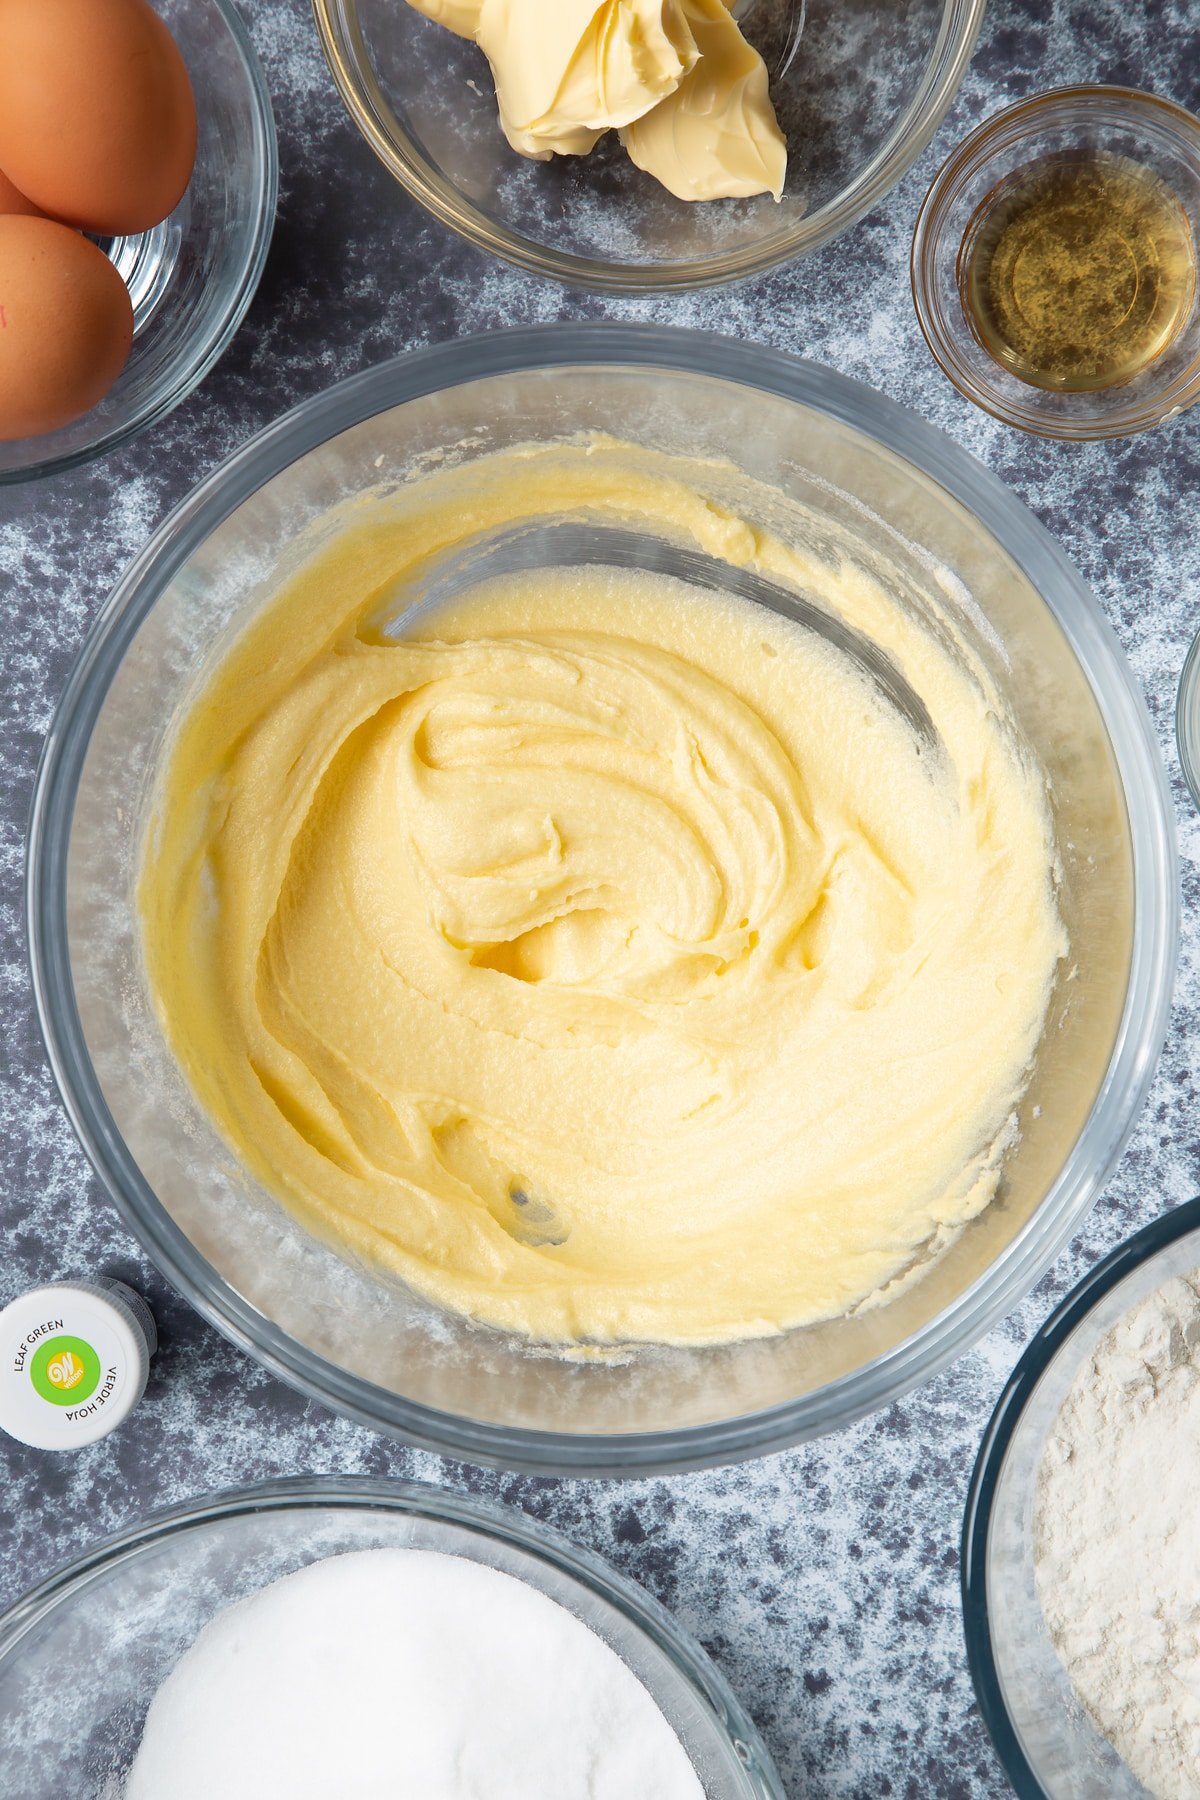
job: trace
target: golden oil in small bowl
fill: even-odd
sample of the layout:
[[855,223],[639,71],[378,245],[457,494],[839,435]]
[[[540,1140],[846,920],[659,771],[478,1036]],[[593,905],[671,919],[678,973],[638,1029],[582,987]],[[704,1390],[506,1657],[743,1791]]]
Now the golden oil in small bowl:
[[1114,88],[1063,89],[1011,108],[973,132],[940,172],[921,211],[913,245],[913,282],[918,318],[939,363],[964,394],[1007,422],[1044,435],[1083,438],[1133,433],[1181,411],[1200,395],[1200,319],[1197,307],[1197,242],[1200,238],[1200,121],[1156,97]]
[[985,349],[1024,381],[1043,388],[1082,392],[1121,384],[1131,379],[1166,350],[1188,319],[1196,288],[1196,255],[1189,218],[1175,193],[1154,171],[1121,156],[1102,153],[1056,155],[1018,170],[1000,182],[978,210],[963,245],[961,289],[968,316]]

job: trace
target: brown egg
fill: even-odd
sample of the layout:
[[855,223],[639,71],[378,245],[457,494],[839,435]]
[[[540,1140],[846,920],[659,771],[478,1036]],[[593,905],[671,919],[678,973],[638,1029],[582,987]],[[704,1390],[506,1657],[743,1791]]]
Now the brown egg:
[[24,216],[0,216],[0,441],[36,436],[65,425],[91,408],[112,387],[128,359],[133,333],[133,308],[123,280],[101,251],[76,231],[53,220]]
[[195,160],[197,127],[194,97],[186,68],[170,32],[145,0],[0,0],[0,166],[19,190],[48,215],[95,234],[132,235],[158,223],[174,209],[187,186]]
[[6,215],[45,216],[8,178],[0,168],[0,216]]

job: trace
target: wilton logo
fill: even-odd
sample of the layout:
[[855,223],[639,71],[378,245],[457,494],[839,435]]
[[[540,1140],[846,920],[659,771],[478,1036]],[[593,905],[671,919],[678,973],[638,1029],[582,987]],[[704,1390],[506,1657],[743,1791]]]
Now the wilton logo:
[[67,1390],[75,1388],[84,1380],[86,1371],[83,1362],[68,1349],[48,1363],[46,1373],[49,1380],[56,1388]]
[[99,1354],[90,1343],[76,1336],[61,1335],[50,1338],[40,1345],[29,1365],[29,1376],[35,1390],[41,1398],[57,1406],[79,1405],[97,1390],[102,1372]]

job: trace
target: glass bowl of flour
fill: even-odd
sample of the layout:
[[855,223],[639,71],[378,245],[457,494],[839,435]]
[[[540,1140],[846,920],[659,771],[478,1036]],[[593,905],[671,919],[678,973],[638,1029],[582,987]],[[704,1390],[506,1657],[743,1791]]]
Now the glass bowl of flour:
[[1044,1324],[1016,1367],[985,1435],[969,1494],[963,1541],[963,1596],[968,1655],[980,1706],[1006,1773],[1024,1800],[1185,1800],[1200,1790],[1200,1535],[1195,1524],[1200,1478],[1200,1199],[1190,1201],[1142,1230],[1098,1265]]
[[0,1619],[0,1759],[7,1791],[29,1800],[169,1800],[170,1796],[372,1795],[396,1791],[476,1796],[652,1793],[664,1800],[783,1800],[783,1790],[752,1724],[702,1649],[656,1603],[598,1559],[523,1515],[419,1484],[325,1478],[281,1481],[224,1493],[159,1516],[105,1541],[35,1589]]

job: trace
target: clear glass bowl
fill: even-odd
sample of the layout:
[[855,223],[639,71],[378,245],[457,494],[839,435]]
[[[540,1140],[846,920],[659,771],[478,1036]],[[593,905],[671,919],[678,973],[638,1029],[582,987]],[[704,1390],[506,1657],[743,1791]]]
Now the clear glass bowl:
[[1169,1278],[1200,1268],[1200,1199],[1193,1199],[1141,1230],[1096,1266],[1052,1314],[1028,1346],[1007,1385],[984,1436],[968,1496],[962,1544],[963,1607],[968,1658],[982,1714],[1007,1775],[1022,1800],[1148,1800],[1146,1791],[1094,1726],[1076,1697],[1050,1638],[1036,1592],[1032,1546],[1033,1505],[1044,1444],[1076,1376],[1104,1337],[1125,1313]]
[[100,241],[131,290],[136,331],[129,361],[111,392],[79,420],[36,438],[0,443],[0,483],[41,477],[100,455],[170,412],[197,386],[228,346],[256,290],[266,258],[276,211],[279,162],[271,103],[260,63],[241,19],[228,0],[155,0],[156,9],[173,32],[191,76],[198,111],[198,159],[187,191],[169,219],[138,237]]
[[1193,294],[1190,313],[1165,351],[1125,384],[1087,392],[1068,392],[1032,387],[991,355],[973,329],[962,296],[965,267],[964,251],[981,204],[1003,178],[1043,157],[1095,150],[1126,158],[1158,174],[1176,194],[1191,226],[1193,243],[1200,251],[1200,121],[1180,107],[1150,94],[1113,86],[1072,86],[1027,99],[989,119],[970,134],[940,169],[918,215],[911,256],[912,288],[919,323],[935,359],[965,397],[1005,423],[1038,435],[1079,441],[1134,434],[1180,414],[1200,396],[1200,296]]
[[1176,742],[1181,765],[1193,803],[1200,809],[1200,634],[1191,643],[1182,671],[1177,696],[1175,719]]
[[28,1800],[116,1800],[141,1736],[148,1704],[175,1663],[217,1612],[301,1567],[332,1555],[375,1548],[416,1548],[465,1557],[521,1579],[566,1608],[600,1636],[642,1682],[680,1739],[709,1800],[784,1800],[783,1789],[754,1727],[703,1650],[656,1602],[593,1555],[518,1511],[477,1502],[425,1484],[327,1478],[275,1481],[230,1491],[154,1517],[102,1542],[33,1590],[0,1618],[0,1758],[7,1793]]
[[[161,528],[110,597],[71,674],[40,765],[31,823],[28,896],[34,987],[52,1066],[72,1120],[109,1194],[157,1264],[211,1322],[286,1380],[361,1421],[453,1456],[548,1472],[631,1473],[732,1461],[835,1428],[892,1399],[957,1356],[1028,1290],[1091,1206],[1129,1132],[1162,1043],[1175,961],[1177,914],[1174,833],[1163,767],[1142,702],[1111,631],[1078,575],[1024,507],[955,444],[861,384],[751,344],[648,326],[588,324],[545,327],[441,345],[353,377],[274,424],[210,477]],[[917,608],[949,605],[1047,772],[1071,948],[1033,1072],[1021,1139],[1006,1159],[1000,1196],[907,1291],[858,1317],[706,1351],[639,1346],[620,1360],[579,1361],[445,1314],[310,1237],[239,1166],[193,1098],[164,1042],[145,986],[133,889],[148,801],[172,723],[225,641],[312,548],[336,504],[387,488],[456,445],[460,456],[592,430],[726,466],[717,484],[748,481],[777,528],[827,558],[860,562]],[[679,545],[647,533],[646,567],[677,568]]]
[[585,289],[625,292],[694,288],[746,278],[815,248],[849,228],[892,189],[928,143],[960,83],[980,28],[986,0],[915,0],[883,9],[870,0],[746,0],[733,9],[772,73],[772,96],[790,148],[785,196],[698,204],[680,202],[632,164],[613,133],[589,157],[530,162],[512,152],[498,125],[491,73],[482,52],[398,0],[312,0],[326,56],[351,117],[386,167],[424,208],[470,241],[522,268]]

